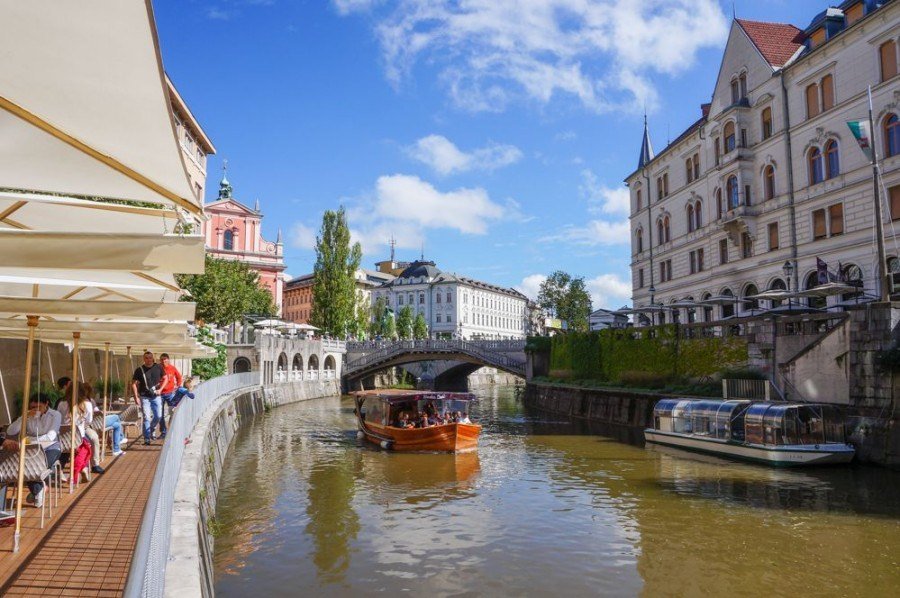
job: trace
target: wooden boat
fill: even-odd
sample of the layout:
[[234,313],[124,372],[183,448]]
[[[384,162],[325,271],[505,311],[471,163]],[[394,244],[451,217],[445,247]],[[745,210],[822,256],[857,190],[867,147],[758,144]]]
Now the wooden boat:
[[448,393],[419,391],[379,390],[375,391],[363,391],[354,393],[359,434],[370,442],[386,450],[403,451],[430,451],[453,452],[471,451],[476,449],[481,426],[473,423],[451,423],[420,428],[402,428],[397,425],[404,412],[414,421],[423,413],[431,411],[440,414],[446,412],[454,413],[458,411],[468,418],[469,406],[476,397],[468,393]]
[[778,466],[798,466],[849,463],[853,458],[856,450],[845,442],[844,420],[839,410],[831,405],[811,403],[794,404],[762,401],[731,400],[662,399],[654,408],[653,427],[645,430],[645,438],[648,442],[736,459],[753,461]]

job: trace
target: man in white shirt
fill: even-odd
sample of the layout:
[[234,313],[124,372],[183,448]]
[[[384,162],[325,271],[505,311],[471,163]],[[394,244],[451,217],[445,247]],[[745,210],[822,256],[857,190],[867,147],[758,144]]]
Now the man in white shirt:
[[[60,413],[49,408],[49,398],[43,393],[30,398],[26,434],[30,443],[43,446],[49,469],[60,457],[59,431],[62,419]],[[21,416],[8,426],[6,430],[6,438],[3,442],[2,449],[8,451],[19,451],[19,442],[15,439],[20,436],[21,428]],[[29,500],[33,499],[36,507],[40,507],[43,502],[44,487],[42,482],[28,482],[30,491]]]

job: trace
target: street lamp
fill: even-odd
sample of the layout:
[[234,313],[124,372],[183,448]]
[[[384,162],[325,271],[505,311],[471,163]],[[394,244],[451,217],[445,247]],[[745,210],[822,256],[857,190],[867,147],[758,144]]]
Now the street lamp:
[[[794,264],[789,260],[784,263],[782,269],[786,279],[786,284],[788,293],[792,292],[791,291],[791,283],[792,277],[794,270]],[[789,302],[788,307],[788,311],[790,311],[792,304],[792,300],[790,296],[788,298]]]
[[[656,292],[655,286],[651,283],[649,288],[650,298],[650,306],[655,308],[655,290]],[[651,326],[655,324],[655,320],[654,313],[651,309],[650,314]],[[651,273],[652,271],[652,265],[651,267]]]

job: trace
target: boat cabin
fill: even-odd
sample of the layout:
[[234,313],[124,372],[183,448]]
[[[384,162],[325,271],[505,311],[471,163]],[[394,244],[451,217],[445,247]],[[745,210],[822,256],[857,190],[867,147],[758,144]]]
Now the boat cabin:
[[366,397],[363,409],[364,420],[368,423],[379,424],[383,426],[401,427],[400,422],[404,417],[414,424],[419,421],[423,413],[433,417],[448,414],[452,415],[458,412],[464,417],[468,417],[470,405],[475,398],[474,394],[466,393],[413,392],[400,394],[394,393],[375,394]]
[[754,402],[747,400],[720,400],[662,399],[654,407],[654,429],[658,431],[761,445],[813,445],[845,442],[843,419],[840,410],[833,406],[820,404],[802,404],[763,402]]

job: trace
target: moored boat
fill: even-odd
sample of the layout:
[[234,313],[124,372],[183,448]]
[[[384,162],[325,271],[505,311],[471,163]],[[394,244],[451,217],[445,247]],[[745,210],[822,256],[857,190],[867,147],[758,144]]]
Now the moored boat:
[[856,450],[845,442],[844,419],[840,411],[834,406],[815,403],[787,403],[734,400],[662,399],[654,406],[653,427],[645,429],[645,438],[648,442],[738,459],[780,466],[793,466],[849,463],[853,458]]
[[[380,390],[376,391],[362,391],[354,393],[359,432],[366,440],[385,449],[399,451],[428,451],[457,452],[470,451],[476,448],[481,429],[479,424],[471,423],[468,418],[470,404],[476,398],[470,393],[450,393],[422,391]],[[407,427],[406,422],[419,422],[423,415],[440,418],[445,415],[449,418],[446,423],[417,427]],[[448,421],[459,413],[459,421]]]

